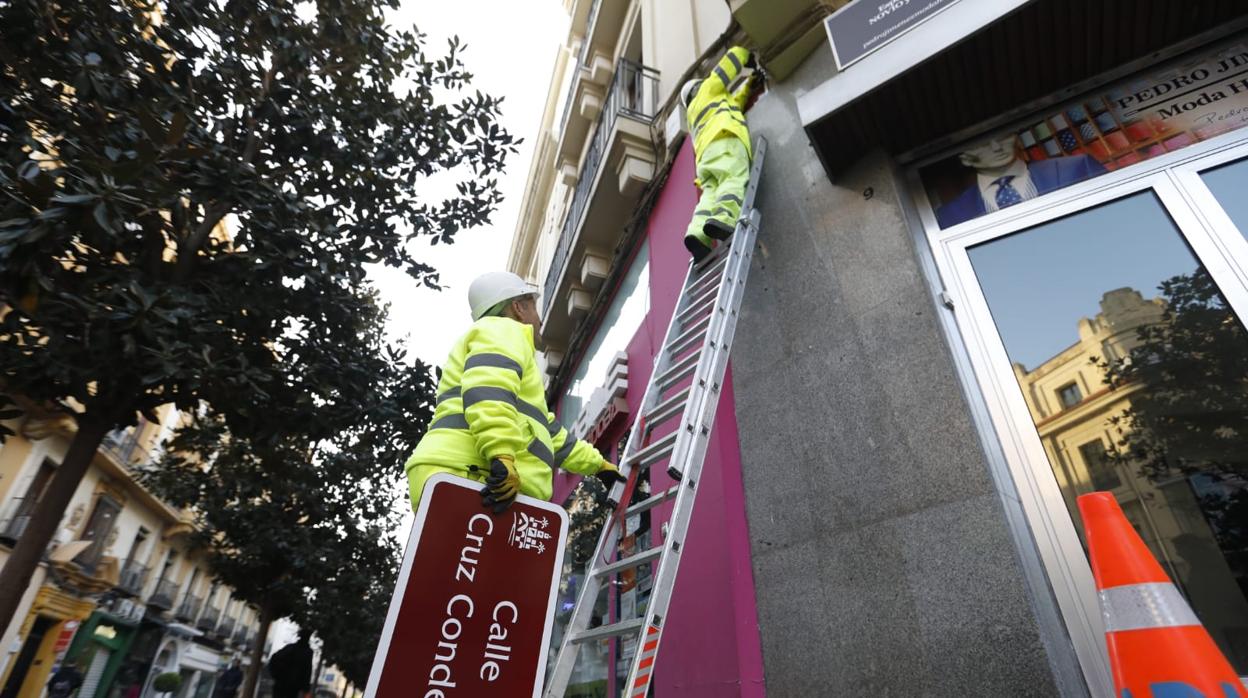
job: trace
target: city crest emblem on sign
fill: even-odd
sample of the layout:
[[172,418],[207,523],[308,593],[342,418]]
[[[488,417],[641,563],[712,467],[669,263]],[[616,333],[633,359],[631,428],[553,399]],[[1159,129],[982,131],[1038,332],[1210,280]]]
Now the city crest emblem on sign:
[[545,517],[539,519],[522,512],[515,512],[513,516],[513,520],[509,540],[512,546],[525,550],[535,550],[540,554],[545,552],[547,543],[553,536],[546,530],[549,526],[549,520]]

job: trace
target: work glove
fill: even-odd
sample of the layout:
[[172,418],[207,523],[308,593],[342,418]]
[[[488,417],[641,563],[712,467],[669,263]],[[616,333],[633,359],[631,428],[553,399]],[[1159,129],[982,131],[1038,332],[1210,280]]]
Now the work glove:
[[520,490],[520,479],[515,467],[513,458],[509,456],[500,456],[491,460],[490,465],[490,473],[485,480],[485,485],[480,492],[483,499],[483,505],[487,508],[492,508],[495,514],[503,512],[513,503]]
[[620,472],[616,465],[608,462],[604,462],[603,466],[595,475],[604,486],[609,490],[611,486],[618,482],[626,482],[627,478]]

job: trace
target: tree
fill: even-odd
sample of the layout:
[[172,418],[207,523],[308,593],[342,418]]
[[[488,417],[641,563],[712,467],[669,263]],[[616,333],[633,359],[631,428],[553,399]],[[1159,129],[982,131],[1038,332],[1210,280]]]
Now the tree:
[[366,685],[395,585],[402,548],[392,535],[377,535],[379,531],[361,527],[348,532],[356,541],[348,546],[352,555],[338,559],[339,563],[315,589],[307,605],[297,617],[300,627],[311,628],[322,641],[322,656],[325,661],[338,667],[349,681],[359,686]]
[[[378,594],[390,597],[398,552],[392,535],[399,521],[395,484],[403,476],[400,465],[419,439],[433,411],[433,380],[424,365],[408,365],[399,350],[375,348],[373,354],[389,357],[355,369],[371,369],[367,383],[373,387],[352,425],[327,439],[312,441],[300,432],[271,439],[248,438],[231,432],[224,417],[205,410],[175,435],[161,459],[141,471],[141,481],[165,500],[194,513],[195,525],[191,543],[204,550],[215,576],[234,589],[234,595],[259,608],[260,626],[243,694],[252,695],[270,623],[291,614],[320,635],[336,656],[355,662],[372,617],[356,615],[357,627],[327,629],[301,620],[317,616],[315,607],[329,602],[336,613],[358,614],[374,607],[367,601]],[[383,344],[381,323],[365,316],[358,341],[370,348]],[[281,430],[283,415],[255,414],[252,429],[271,434]]]
[[1137,328],[1137,343],[1127,356],[1111,361],[1095,357],[1091,359],[1104,371],[1104,382],[1113,389],[1136,384],[1144,388],[1132,395],[1128,409],[1110,419],[1119,438],[1113,457],[1140,467],[1156,479],[1179,472],[1217,471],[1226,474],[1248,475],[1248,333],[1226,303],[1209,274],[1203,269],[1168,279],[1159,286],[1166,305],[1160,321]]
[[[367,401],[369,374],[355,368],[366,353],[356,347],[366,268],[377,263],[403,269],[421,283],[436,287],[437,273],[415,257],[414,238],[450,243],[461,228],[486,223],[500,199],[494,178],[517,142],[499,126],[499,99],[463,92],[470,81],[454,39],[442,57],[430,57],[421,33],[388,27],[382,14],[398,0],[240,0],[204,1],[92,0],[71,3],[13,0],[0,9],[0,306],[0,380],[5,392],[70,415],[77,427],[70,448],[0,575],[0,626],[9,624],[39,560],[104,435],[167,402],[189,411],[206,402],[237,439],[263,445],[296,428],[315,443],[354,421]],[[432,203],[419,195],[436,174],[454,192]]]

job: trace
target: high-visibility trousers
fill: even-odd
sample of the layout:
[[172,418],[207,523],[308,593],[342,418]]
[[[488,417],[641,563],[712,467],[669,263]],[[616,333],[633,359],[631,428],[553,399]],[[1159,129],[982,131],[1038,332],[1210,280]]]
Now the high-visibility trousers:
[[413,465],[407,469],[406,473],[409,481],[410,502],[413,510],[418,508],[422,492],[427,481],[437,473],[448,473],[480,482],[484,482],[487,472],[472,472],[465,468],[456,468],[433,465]]
[[702,187],[702,194],[685,236],[693,237],[709,248],[715,245],[703,231],[706,221],[711,218],[726,223],[731,228],[735,228],[749,179],[750,159],[746,145],[736,136],[728,136],[712,141],[701,155],[696,164],[696,173]]

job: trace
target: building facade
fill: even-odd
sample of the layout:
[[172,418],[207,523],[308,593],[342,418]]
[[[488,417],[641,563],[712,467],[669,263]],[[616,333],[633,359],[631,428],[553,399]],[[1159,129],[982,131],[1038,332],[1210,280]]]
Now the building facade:
[[[1112,491],[1235,667],[1248,676],[1247,425],[1248,209],[1240,192],[1248,172],[1248,7],[1227,0],[1186,3],[1052,0],[967,0],[916,7],[802,0],[659,1],[567,0],[572,29],[551,86],[509,265],[541,287],[549,397],[564,423],[614,457],[635,412],[689,258],[679,240],[696,203],[692,154],[674,93],[687,78],[705,74],[729,45],[754,49],[768,77],[766,90],[747,114],[752,133],[770,142],[757,202],[763,219],[704,478],[655,673],[655,695],[1113,695],[1101,619],[1074,498],[1092,490]],[[586,651],[569,695],[614,695],[632,647],[605,642]],[[623,620],[645,608],[645,569],[605,591],[598,616]],[[657,542],[667,511],[656,509],[649,519],[629,522],[629,547]],[[556,497],[568,497],[576,479],[557,476]],[[575,557],[563,592],[572,599],[577,582]],[[668,484],[656,469],[647,484],[653,492]]]
[[[245,662],[260,622],[255,610],[232,598],[228,589],[214,582],[205,560],[188,546],[187,535],[192,530],[188,513],[174,510],[147,491],[133,478],[132,467],[151,458],[181,418],[175,410],[164,408],[157,423],[146,422],[108,435],[76,492],[45,559],[35,574],[17,618],[0,638],[0,694],[6,698],[38,698],[58,665],[73,661],[85,679],[77,695],[86,698],[120,695],[136,685],[143,696],[156,696],[151,683],[161,673],[174,672],[184,676],[178,698],[210,696],[215,679],[234,655]],[[11,425],[17,433],[0,446],[0,565],[15,543],[69,446],[72,435],[67,419],[31,414]]]

